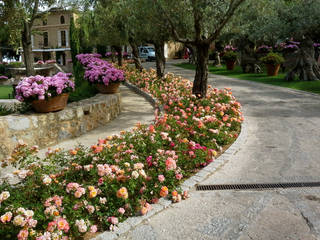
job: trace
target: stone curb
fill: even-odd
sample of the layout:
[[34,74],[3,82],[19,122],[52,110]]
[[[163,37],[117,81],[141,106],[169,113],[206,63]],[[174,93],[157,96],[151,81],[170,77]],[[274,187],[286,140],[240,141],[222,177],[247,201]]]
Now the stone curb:
[[[242,145],[247,139],[247,122],[244,120],[241,126],[241,131],[238,137],[234,143],[222,154],[214,161],[207,166],[202,169],[197,173],[193,176],[186,180],[182,183],[181,188],[184,191],[189,190],[193,188],[200,182],[204,180],[214,173],[218,169],[228,162],[230,157],[239,151]],[[126,233],[137,226],[145,220],[157,214],[161,211],[173,205],[172,201],[164,198],[161,198],[157,204],[152,204],[152,210],[145,215],[141,216],[130,217],[126,220],[118,225],[118,229],[112,232],[107,230],[91,240],[112,240],[117,238],[121,235]],[[156,105],[156,100],[152,98],[153,97],[144,92],[135,86],[127,83],[123,84],[128,87],[137,93],[142,95],[147,99],[153,99],[149,102],[153,101]]]
[[163,112],[163,108],[160,104],[159,106],[157,99],[153,98],[150,94],[141,90],[141,89],[134,85],[126,81],[122,84],[127,87],[134,92],[144,97],[154,108],[160,110],[158,111]]

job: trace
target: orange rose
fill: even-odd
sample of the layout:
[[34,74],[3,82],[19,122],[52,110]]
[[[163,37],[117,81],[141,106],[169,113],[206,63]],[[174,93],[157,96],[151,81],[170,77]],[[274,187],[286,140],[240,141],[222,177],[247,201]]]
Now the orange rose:
[[118,198],[120,198],[124,199],[124,200],[128,198],[128,192],[126,188],[124,187],[120,188],[117,192],[117,194],[116,194]]
[[160,191],[160,196],[162,197],[166,197],[168,194],[168,188],[165,186],[163,186]]

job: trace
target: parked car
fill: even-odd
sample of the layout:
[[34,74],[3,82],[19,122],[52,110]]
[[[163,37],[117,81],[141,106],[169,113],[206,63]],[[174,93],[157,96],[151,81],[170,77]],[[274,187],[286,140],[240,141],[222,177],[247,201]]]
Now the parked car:
[[137,49],[139,49],[139,57],[145,59],[147,60],[145,61],[150,61],[155,60],[155,51],[153,47],[151,46],[141,46]]

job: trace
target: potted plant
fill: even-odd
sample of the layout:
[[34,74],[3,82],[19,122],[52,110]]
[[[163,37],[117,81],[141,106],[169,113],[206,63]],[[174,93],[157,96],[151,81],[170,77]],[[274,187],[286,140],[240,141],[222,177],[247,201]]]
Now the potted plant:
[[78,60],[84,65],[85,69],[85,77],[90,83],[95,84],[97,89],[100,93],[109,94],[115,93],[117,92],[121,82],[125,81],[124,72],[114,67],[110,63],[90,54],[81,54],[77,56]]
[[236,53],[232,51],[227,51],[223,56],[222,58],[226,63],[227,70],[232,70],[234,69],[237,58],[237,53]]
[[36,112],[45,113],[49,112],[58,111],[64,109],[67,104],[68,97],[70,92],[74,90],[74,84],[69,78],[70,74],[60,72],[55,75],[51,77],[45,77],[40,75],[27,77],[23,78],[15,88],[16,95],[16,99],[22,102],[27,102],[31,103],[33,108]]
[[278,75],[279,69],[280,69],[280,65],[284,62],[284,58],[280,55],[276,53],[270,52],[267,56],[260,58],[260,61],[266,65],[267,69],[268,76],[274,76]]

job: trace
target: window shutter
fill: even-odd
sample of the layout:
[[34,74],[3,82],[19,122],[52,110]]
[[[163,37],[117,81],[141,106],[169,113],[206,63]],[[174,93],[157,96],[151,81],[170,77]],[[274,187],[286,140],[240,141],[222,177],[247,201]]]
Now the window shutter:
[[61,47],[61,31],[59,31],[57,32],[58,36],[58,47]]
[[69,37],[68,30],[65,30],[66,40],[66,47],[69,47]]

